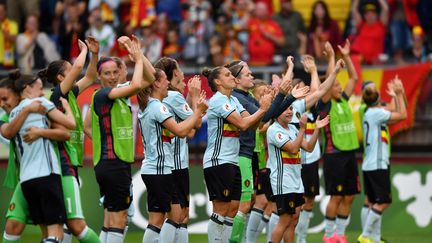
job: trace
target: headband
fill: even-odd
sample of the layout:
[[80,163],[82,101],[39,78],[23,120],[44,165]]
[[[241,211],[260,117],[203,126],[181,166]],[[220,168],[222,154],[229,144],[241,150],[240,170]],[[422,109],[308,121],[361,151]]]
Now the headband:
[[101,64],[100,65],[97,71],[99,74],[101,70],[104,65],[108,63],[114,63],[117,67],[117,63],[113,60],[108,60],[106,61]]

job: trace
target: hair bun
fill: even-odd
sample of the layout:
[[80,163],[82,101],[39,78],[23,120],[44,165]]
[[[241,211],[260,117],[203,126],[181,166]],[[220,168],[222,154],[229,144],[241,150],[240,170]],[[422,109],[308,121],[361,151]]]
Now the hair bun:
[[203,69],[201,73],[203,73],[201,74],[207,78],[209,77],[212,71],[211,69],[206,67],[206,68]]
[[43,68],[45,69],[40,70],[37,74],[38,77],[42,79],[46,79],[48,74],[48,68]]
[[17,69],[9,71],[8,75],[9,79],[14,80],[16,80],[20,78],[21,74],[19,69]]

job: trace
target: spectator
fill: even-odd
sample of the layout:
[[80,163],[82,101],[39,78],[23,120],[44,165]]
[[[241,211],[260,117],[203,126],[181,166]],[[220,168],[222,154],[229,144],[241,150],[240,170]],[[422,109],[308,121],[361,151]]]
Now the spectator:
[[[389,0],[389,4],[392,15],[391,16],[390,29],[391,33],[393,57],[395,62],[399,64],[404,64],[403,55],[411,49],[412,43],[411,28],[419,24],[416,12],[412,14],[410,10],[415,9],[416,3],[411,3],[411,0]],[[411,14],[408,16],[405,14]]]
[[381,12],[378,16],[378,11],[376,4],[368,3],[363,6],[364,14],[363,18],[359,11],[359,0],[353,0],[352,9],[351,8],[353,21],[357,31],[352,47],[352,54],[360,54],[363,58],[364,62],[368,64],[374,64],[378,62],[379,55],[383,53],[384,49],[384,43],[386,32],[386,28],[388,21],[388,6],[385,0],[378,0],[381,7]]
[[262,2],[258,2],[255,7],[255,16],[248,22],[249,37],[248,41],[249,61],[250,64],[256,66],[271,65],[273,62],[273,57],[275,53],[276,47],[281,47],[284,45],[285,41],[284,37],[278,23],[271,19],[266,4]]
[[181,5],[179,0],[158,0],[157,2],[156,9],[158,16],[162,13],[164,13],[168,18],[168,20],[173,22],[179,25],[182,19],[181,12]]
[[418,17],[422,28],[424,32],[424,36],[426,41],[426,48],[428,51],[432,50],[432,13],[431,8],[432,10],[432,1],[428,0],[419,0],[418,2],[417,9]]
[[70,1],[70,3],[64,5],[65,10],[63,15],[61,16],[59,34],[59,42],[61,49],[61,53],[62,59],[66,60],[70,60],[72,62],[77,58],[80,52],[78,45],[78,39],[85,40],[85,31],[86,25],[84,20],[81,16],[80,7],[79,3],[76,1]]
[[25,32],[18,35],[17,40],[17,51],[19,59],[18,60],[18,66],[22,73],[31,74],[33,69],[41,69],[53,61],[60,59],[60,55],[58,53],[56,49],[55,43],[49,38],[47,34],[43,32],[39,32],[38,25],[38,20],[36,16],[30,15],[27,19],[25,27]]
[[163,43],[162,39],[155,33],[153,22],[145,20],[141,24],[141,33],[140,33],[142,37],[141,44],[141,50],[151,63],[155,63],[161,56]]
[[285,44],[280,48],[278,48],[277,53],[284,57],[289,56],[293,56],[295,61],[300,61],[299,55],[302,55],[306,53],[306,30],[303,19],[300,13],[294,10],[293,11],[292,0],[281,0],[281,11],[277,14],[273,16],[273,20],[277,22],[281,28],[285,39]]
[[324,1],[321,0],[314,3],[312,9],[310,26],[308,32],[308,53],[314,56],[319,60],[327,60],[323,53],[324,49],[324,46],[327,41],[332,45],[333,49],[337,49],[337,45],[341,43],[341,36],[338,24],[336,21],[331,18],[327,5]]
[[216,35],[215,35],[211,37],[209,41],[209,45],[211,58],[211,62],[213,66],[220,66],[224,64],[224,59],[222,45],[220,36]]
[[413,43],[412,48],[407,52],[405,57],[407,61],[412,62],[423,62],[427,60],[427,52],[424,43],[424,34],[422,28],[419,26],[415,26],[412,31],[413,40],[412,38]]
[[155,1],[153,0],[131,0],[130,13],[130,25],[135,28],[135,27],[139,27],[142,21],[152,21],[156,18],[156,14]]
[[178,34],[176,30],[172,29],[170,30],[169,30],[166,37],[166,42],[163,51],[163,55],[174,59],[178,61],[181,57],[181,47],[178,42]]
[[36,16],[40,16],[39,0],[7,0],[8,11],[8,15],[10,19],[14,20],[17,23],[20,28],[22,27],[22,23],[27,19],[27,17],[31,15]]
[[238,39],[237,34],[233,26],[228,26],[222,33],[222,52],[224,60],[224,63],[228,63],[234,60],[239,60],[243,59],[244,51],[243,46],[240,40]]
[[108,56],[110,51],[112,48],[114,44],[116,35],[115,34],[111,26],[105,23],[104,22],[101,16],[99,9],[94,9],[91,13],[89,17],[89,22],[90,28],[86,31],[86,36],[92,36],[96,38],[99,42],[100,44],[100,49],[99,56]]
[[238,32],[238,36],[241,42],[245,45],[247,45],[248,36],[247,27],[249,20],[254,9],[254,3],[250,0],[239,0],[235,1],[231,0],[225,0],[221,7],[224,15],[231,20],[231,23],[236,31]]
[[5,2],[0,2],[0,30],[1,28],[0,35],[0,69],[11,68],[15,66],[14,57],[14,52],[16,37],[18,33],[18,26],[16,22],[12,20],[7,18],[7,10]]
[[196,0],[191,2],[185,21],[183,21],[180,27],[180,36],[184,44],[183,55],[184,58],[187,63],[193,63],[204,64],[207,60],[209,53],[209,47],[208,43],[214,32],[214,22],[210,17],[210,13],[211,7],[208,1],[202,0]]
[[97,8],[100,10],[102,19],[105,23],[114,23],[117,27],[119,20],[115,18],[118,16],[115,14],[120,4],[120,0],[89,0],[88,7],[89,12],[91,12],[95,9]]

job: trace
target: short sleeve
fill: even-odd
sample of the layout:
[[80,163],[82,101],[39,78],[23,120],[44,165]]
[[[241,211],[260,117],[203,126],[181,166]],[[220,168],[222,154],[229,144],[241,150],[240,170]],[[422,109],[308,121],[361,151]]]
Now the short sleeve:
[[386,110],[382,108],[376,108],[378,109],[373,109],[373,113],[371,114],[373,118],[378,124],[387,122],[390,118],[391,114],[391,112]]
[[287,133],[281,129],[277,129],[277,127],[273,127],[267,135],[268,137],[269,142],[279,148],[282,148],[290,139]]
[[160,102],[158,102],[158,103],[154,105],[152,111],[157,122],[162,123],[166,120],[173,116],[172,115],[169,111],[168,107],[162,103]]
[[229,101],[229,99],[225,96],[220,96],[219,98],[218,96],[214,102],[214,109],[215,113],[219,115],[224,118],[227,118],[231,113],[235,111],[237,107],[235,102],[233,106]]
[[244,111],[246,111],[246,110],[236,97],[232,97],[234,101],[236,108],[240,114]]
[[44,106],[47,111],[48,112],[55,108],[55,107],[54,103],[43,97],[39,98],[38,97],[39,102],[40,100],[43,106]]
[[168,100],[168,105],[172,107],[175,114],[177,116],[182,120],[185,120],[193,114],[193,110],[190,107],[181,93],[176,92],[176,93],[172,98]]

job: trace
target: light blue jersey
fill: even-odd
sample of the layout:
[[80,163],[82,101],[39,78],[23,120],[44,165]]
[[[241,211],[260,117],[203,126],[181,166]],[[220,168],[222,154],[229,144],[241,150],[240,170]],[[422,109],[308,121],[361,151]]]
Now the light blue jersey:
[[[45,129],[49,128],[49,121],[46,115],[42,115],[38,113],[30,113],[24,122],[18,133],[14,138],[16,145],[18,160],[20,163],[20,183],[33,179],[50,175],[51,173],[60,175],[60,167],[54,143],[48,139],[44,138],[40,138],[34,141],[30,144],[24,142],[23,138],[28,128],[33,127],[41,128]],[[20,102],[18,106],[13,109],[10,114],[9,121],[14,120],[23,109],[34,101],[40,101],[48,112],[55,108],[54,104],[50,101],[43,97],[30,99],[25,99]]]
[[159,100],[150,97],[147,106],[144,111],[139,110],[138,118],[143,139],[144,150],[144,157],[141,168],[141,174],[149,174],[158,175],[171,174],[171,170],[173,169],[173,150],[171,145],[172,133],[162,126],[163,122],[172,117],[172,115],[164,104]]
[[233,96],[228,97],[217,91],[210,100],[209,103],[209,107],[207,113],[208,135],[208,142],[203,161],[203,167],[206,168],[227,163],[238,165],[238,156],[240,147],[239,143],[240,129],[227,121],[226,119],[232,112],[236,112],[240,115],[245,110],[238,100]]
[[[180,92],[176,91],[168,91],[168,97],[164,98],[163,103],[168,107],[170,111],[174,116],[175,120],[179,123],[185,120],[193,114],[193,110],[189,106],[184,97]],[[188,149],[187,138],[174,137],[172,140],[173,149],[174,153],[174,170],[184,169],[189,167],[189,154]]]
[[283,128],[278,122],[275,122],[268,128],[267,133],[268,155],[267,166],[270,170],[270,180],[273,192],[276,195],[280,195],[290,193],[303,193],[304,189],[301,177],[301,163],[300,152],[296,154],[291,154],[281,149],[286,143],[296,139],[296,132],[292,130]]
[[[305,98],[300,100],[296,100],[292,105],[293,109],[293,116],[289,126],[290,129],[298,132],[298,128],[295,124],[299,124],[299,119],[297,116],[301,117],[306,111]],[[320,147],[318,141],[317,141],[312,152],[308,152],[302,149],[301,150],[301,160],[302,164],[310,164],[319,160],[321,155]],[[310,122],[315,120],[311,112],[307,112],[308,120],[306,129],[305,134],[305,140],[309,140],[313,133],[315,129],[315,122]]]
[[368,108],[364,114],[362,128],[363,128],[364,142],[364,157],[362,167],[362,171],[370,171],[380,169],[388,169],[389,163],[389,147],[388,143],[389,135],[387,132],[387,127],[386,123],[390,118],[391,112],[386,110],[383,108],[374,107],[376,108]]

